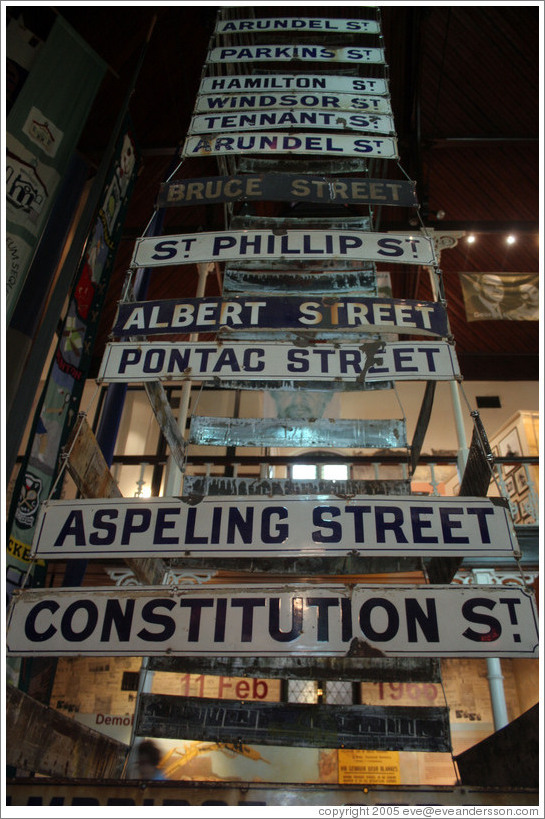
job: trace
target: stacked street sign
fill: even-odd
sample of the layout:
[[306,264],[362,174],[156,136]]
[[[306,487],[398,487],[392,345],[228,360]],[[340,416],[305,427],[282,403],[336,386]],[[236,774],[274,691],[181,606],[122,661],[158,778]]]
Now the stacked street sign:
[[[378,293],[375,263],[436,266],[434,243],[420,231],[408,236],[372,231],[373,207],[417,205],[413,182],[376,177],[377,160],[398,158],[378,16],[373,19],[240,17],[241,8],[220,11],[181,157],[211,156],[221,175],[168,181],[160,189],[157,205],[172,207],[225,203],[226,230],[137,239],[131,266],[160,268],[215,261],[224,273],[222,297],[121,303],[98,377],[101,382],[212,382],[216,388],[290,390],[296,385],[329,395],[338,388],[388,389],[395,380],[435,381],[461,378],[443,303],[396,299]],[[307,571],[304,582],[205,586],[199,589],[143,587],[130,594],[104,589],[28,591],[19,596],[10,613],[7,646],[13,655],[137,655],[177,660],[168,670],[188,671],[216,661],[259,674],[261,668],[296,676],[294,656],[312,678],[370,679],[378,672],[408,681],[423,672],[414,663],[441,657],[536,657],[537,619],[533,596],[520,587],[394,586],[309,582]],[[180,498],[99,499],[44,504],[32,549],[37,558],[163,557],[182,563],[198,556],[220,571],[243,557],[271,567],[275,560],[321,559],[355,556],[388,568],[390,558],[515,555],[519,552],[507,507],[501,499],[410,497],[408,481],[300,482],[290,480],[186,477]],[[276,743],[387,750],[449,750],[447,710],[262,704],[226,707],[224,702],[145,695],[137,703],[137,732],[150,736],[232,742],[268,742],[272,729]],[[214,446],[408,448],[404,420],[264,419],[228,419],[194,416],[187,444]],[[261,200],[285,204],[280,221],[241,215]],[[177,337],[215,332],[217,341],[153,341],[156,335]],[[312,206],[319,222],[296,217],[300,204]],[[358,211],[358,225],[338,216],[339,205]]]

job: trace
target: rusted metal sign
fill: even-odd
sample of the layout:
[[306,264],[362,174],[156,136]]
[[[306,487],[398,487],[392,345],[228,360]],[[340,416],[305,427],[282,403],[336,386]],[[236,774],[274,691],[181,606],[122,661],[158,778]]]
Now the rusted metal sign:
[[209,111],[220,112],[250,110],[267,110],[271,108],[286,109],[313,109],[318,108],[326,110],[332,109],[336,111],[354,111],[370,114],[393,114],[389,97],[371,96],[337,93],[299,93],[276,93],[216,94],[202,95],[197,97],[193,113],[201,114]]
[[222,329],[235,330],[295,330],[299,332],[322,330],[333,330],[340,333],[354,331],[367,333],[390,332],[420,335],[446,336],[448,332],[446,310],[440,303],[409,300],[328,296],[320,300],[286,296],[269,296],[258,299],[241,298],[225,299],[209,297],[198,299],[175,299],[129,303],[120,301],[112,331],[113,335],[121,337],[175,334],[199,332],[216,332]]
[[359,270],[334,271],[329,273],[302,272],[289,270],[257,271],[236,269],[226,265],[223,280],[223,294],[228,297],[245,294],[246,295],[271,296],[285,294],[307,296],[335,297],[341,295],[360,297],[377,295],[376,276],[374,268]]
[[538,657],[537,611],[533,594],[522,586],[438,586],[290,584],[238,586],[206,584],[196,588],[183,587],[36,589],[14,592],[6,639],[8,654],[15,656],[150,656],[155,655],[252,656],[515,657]]
[[333,48],[320,45],[273,45],[229,46],[222,46],[210,49],[205,60],[207,64],[275,62],[311,62],[373,64],[385,64],[384,52],[383,48],[361,47],[356,46]]
[[362,496],[346,500],[293,497],[240,499],[205,498],[191,505],[188,498],[148,498],[90,499],[46,502],[41,506],[31,553],[49,559],[139,556],[157,556],[272,557],[353,554],[368,556],[452,555],[485,556],[512,556],[517,544],[507,504],[498,498],[420,497]]
[[157,207],[185,206],[221,202],[256,201],[284,201],[390,205],[411,207],[417,204],[415,183],[405,181],[334,177],[280,173],[268,173],[221,177],[210,177],[176,180],[161,185],[157,200]]
[[211,112],[193,116],[188,129],[188,134],[228,133],[232,131],[248,131],[261,130],[269,128],[287,130],[296,127],[341,130],[348,132],[355,132],[385,134],[395,134],[394,120],[392,116],[363,113],[320,111],[269,109],[265,111],[239,112]]
[[294,133],[286,134],[272,131],[249,134],[242,132],[236,132],[217,136],[203,135],[187,137],[180,152],[182,158],[197,156],[257,154],[313,155],[330,157],[334,155],[373,157],[388,159],[398,159],[397,140],[391,137],[374,137],[370,138],[355,136],[349,134],[305,133]]
[[375,34],[380,33],[380,23],[376,20],[348,19],[335,18],[331,19],[323,18],[313,18],[280,17],[276,18],[246,18],[216,21],[215,34],[226,34],[238,32],[253,32],[260,33],[264,31],[272,31],[276,33],[299,32],[313,33],[317,31],[325,33],[360,33]]
[[369,750],[450,751],[448,709],[444,707],[347,706],[252,702],[237,702],[145,693],[139,697],[136,720],[137,735],[175,739],[191,739],[212,742],[240,742],[254,744],[331,748],[365,748]]
[[411,490],[411,482],[407,480],[346,480],[261,478],[255,477],[239,478],[207,476],[185,475],[183,481],[183,496],[217,496],[266,495],[324,495],[342,497],[353,495],[409,495]]
[[320,343],[303,347],[281,342],[260,344],[199,342],[192,343],[112,342],[107,344],[97,381],[126,383],[164,379],[175,381],[195,380],[220,382],[224,379],[247,381],[255,380],[333,381],[340,379],[361,384],[376,381],[451,380],[459,376],[459,370],[453,347],[446,342],[396,342],[368,341],[358,346]]
[[391,263],[431,265],[436,262],[433,240],[417,232],[410,236],[354,230],[277,230],[239,230],[190,234],[169,235],[161,237],[142,237],[136,240],[131,267],[155,267],[215,261],[233,261],[258,260],[264,267],[268,260],[280,259],[289,260],[320,260],[327,257],[357,261],[378,261]]
[[239,92],[245,91],[314,91],[318,90],[345,93],[359,93],[369,95],[388,95],[388,82],[382,78],[364,78],[341,75],[337,76],[324,74],[311,75],[297,74],[274,74],[229,75],[222,77],[207,77],[202,79],[199,90],[199,95],[213,93],[220,91]]
[[400,419],[359,419],[355,420],[322,418],[311,420],[260,418],[227,418],[192,415],[191,420],[188,442],[193,444],[221,446],[322,447],[393,448],[407,446],[405,422]]

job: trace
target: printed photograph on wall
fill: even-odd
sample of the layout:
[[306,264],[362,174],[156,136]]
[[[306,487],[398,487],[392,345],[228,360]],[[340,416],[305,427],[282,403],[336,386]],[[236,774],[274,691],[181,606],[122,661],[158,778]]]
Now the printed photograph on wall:
[[537,274],[527,273],[459,273],[460,277],[467,321],[496,320],[510,320],[539,321],[539,280]]

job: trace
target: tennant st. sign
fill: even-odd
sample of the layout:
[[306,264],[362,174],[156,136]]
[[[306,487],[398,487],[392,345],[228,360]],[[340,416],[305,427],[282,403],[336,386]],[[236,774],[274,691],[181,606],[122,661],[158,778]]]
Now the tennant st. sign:
[[221,92],[275,91],[323,91],[339,93],[355,93],[380,96],[388,95],[388,85],[386,80],[381,78],[361,78],[340,75],[336,76],[327,74],[309,75],[299,74],[249,74],[247,75],[229,75],[221,77],[207,77],[202,79],[199,89],[199,95]]
[[332,259],[381,262],[407,264],[432,265],[436,263],[433,240],[416,231],[411,235],[402,235],[354,230],[241,230],[173,235],[158,237],[143,237],[136,240],[131,267],[154,267],[217,261],[245,261],[258,260],[265,268],[267,261],[276,260],[291,261]]
[[440,586],[283,584],[234,586],[225,584],[219,586],[123,588],[31,589],[13,594],[14,603],[8,614],[7,653],[16,656],[217,656],[221,657],[298,656],[364,657],[538,657],[537,611],[533,594],[522,586]]
[[101,365],[97,381],[127,383],[162,379],[177,381],[191,380],[214,381],[231,380],[256,381],[340,381],[360,384],[393,380],[451,380],[461,377],[453,346],[446,342],[394,342],[370,341],[359,345],[319,343],[315,345],[299,346],[285,342],[248,344],[243,342],[220,343],[214,342],[175,343],[169,342],[134,342],[108,342]]
[[194,134],[221,133],[233,131],[258,131],[270,128],[288,130],[294,127],[341,130],[351,132],[359,131],[364,133],[395,134],[394,117],[383,115],[345,112],[294,110],[270,109],[266,111],[236,112],[213,112],[197,115],[192,118],[187,133]]
[[390,98],[383,96],[372,96],[325,92],[274,93],[216,94],[202,95],[197,97],[193,113],[220,112],[255,110],[265,111],[271,109],[321,109],[329,111],[353,111],[369,114],[392,114]]
[[272,62],[311,62],[370,64],[384,64],[385,60],[384,52],[382,48],[352,46],[335,48],[319,45],[274,45],[224,46],[213,48],[208,52],[206,62],[210,64]]
[[249,133],[242,131],[215,136],[211,135],[188,136],[179,155],[183,157],[197,156],[258,154],[273,155],[283,154],[294,155],[310,155],[325,156],[329,159],[339,155],[352,156],[379,157],[385,159],[399,159],[397,141],[391,137],[378,137],[367,138],[345,133],[303,133],[261,132]]
[[276,18],[254,18],[231,20],[221,20],[216,23],[215,34],[228,34],[238,32],[255,32],[272,31],[276,33],[299,32],[312,33],[317,32],[338,34],[343,33],[358,33],[375,34],[380,33],[380,23],[376,20],[304,18],[289,17],[285,18],[280,17]]
[[445,308],[438,302],[351,297],[312,299],[297,297],[269,296],[257,299],[245,298],[221,299],[210,297],[199,299],[176,299],[118,304],[118,311],[112,332],[116,336],[125,337],[137,335],[174,334],[200,332],[216,332],[222,329],[241,330],[286,330],[309,331],[324,330],[399,333],[422,335],[446,336],[448,332]]
[[500,500],[487,498],[375,496],[360,496],[345,502],[337,498],[298,497],[206,498],[192,504],[181,498],[129,498],[87,499],[47,502],[41,506],[31,553],[42,559],[150,557],[233,557],[250,556],[257,557],[320,556],[349,554],[365,556],[428,556],[513,557],[513,551],[518,549],[507,506]]

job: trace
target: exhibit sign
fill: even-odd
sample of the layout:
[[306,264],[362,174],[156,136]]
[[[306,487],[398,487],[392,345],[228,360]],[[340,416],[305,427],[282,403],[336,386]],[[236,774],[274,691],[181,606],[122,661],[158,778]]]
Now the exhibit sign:
[[224,299],[211,297],[196,299],[174,299],[139,302],[120,302],[111,334],[119,337],[160,335],[200,332],[216,332],[222,329],[253,330],[292,330],[303,331],[333,330],[341,332],[356,331],[364,333],[390,332],[445,337],[448,333],[446,310],[441,303],[381,298],[368,298],[326,296],[318,300],[292,296],[267,296],[259,299],[241,298]]
[[373,47],[359,47],[355,46],[332,48],[320,45],[286,45],[249,45],[221,46],[210,49],[205,60],[207,64],[278,62],[294,61],[303,62],[346,63],[363,64],[385,64],[384,49]]
[[348,500],[308,496],[234,498],[204,497],[100,498],[45,502],[41,506],[31,553],[47,559],[150,557],[290,557],[353,555],[370,556],[432,556],[511,557],[518,548],[507,503],[498,498],[469,498],[434,496],[375,496],[357,496]]
[[300,31],[308,33],[313,33],[317,31],[327,33],[357,33],[376,34],[380,33],[380,23],[376,20],[348,19],[335,18],[331,19],[313,18],[280,17],[278,18],[247,18],[224,20],[217,20],[215,28],[215,34],[221,34],[273,31],[277,33]]
[[239,230],[170,235],[159,237],[140,237],[136,242],[130,267],[155,267],[218,261],[235,261],[258,260],[265,267],[268,260],[321,260],[326,258],[422,265],[435,265],[436,259],[433,240],[417,231],[409,235],[401,235],[360,230],[311,229],[303,230]]
[[376,96],[388,95],[388,84],[385,78],[364,78],[341,75],[336,76],[327,74],[308,75],[304,74],[276,74],[259,74],[216,76],[206,77],[201,80],[198,94],[202,95],[222,91],[236,92],[257,91],[323,91],[339,93],[358,93]]
[[187,206],[223,202],[256,201],[333,202],[343,204],[370,204],[412,207],[418,205],[414,182],[398,180],[367,179],[355,177],[341,177],[276,173],[261,174],[247,174],[236,176],[220,176],[175,180],[161,184],[157,200],[157,207]]
[[395,134],[394,120],[392,116],[363,113],[319,111],[270,109],[266,111],[238,112],[211,112],[192,116],[188,130],[189,134],[221,133],[235,131],[261,130],[269,128],[286,130],[295,127],[344,130],[346,132],[356,132],[386,134]]
[[356,111],[371,114],[392,114],[390,98],[386,96],[377,96],[343,93],[317,92],[276,93],[216,94],[204,94],[197,97],[193,113],[200,114],[208,112],[224,112],[228,111],[282,109],[332,109],[336,111]]
[[9,612],[6,645],[9,656],[151,656],[155,655],[212,656],[241,656],[444,657],[505,657],[534,658],[538,656],[538,615],[533,593],[521,586],[432,586],[285,583],[277,584],[179,586],[28,589],[14,594]]
[[359,345],[319,343],[314,345],[300,346],[284,342],[274,342],[248,344],[244,342],[197,342],[191,343],[157,342],[110,342],[106,346],[97,381],[125,383],[160,380],[184,381],[191,380],[220,382],[225,379],[247,381],[350,381],[361,385],[377,381],[453,380],[461,376],[453,345],[446,342],[402,342],[388,343],[380,341],[367,341]]
[[368,138],[347,134],[315,133],[285,133],[272,131],[255,133],[237,132],[215,136],[187,136],[180,153],[181,158],[196,156],[259,154],[317,155],[329,158],[333,156],[379,157],[385,159],[399,159],[397,141],[390,137],[378,137]]

